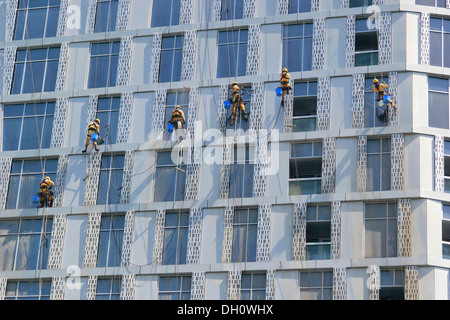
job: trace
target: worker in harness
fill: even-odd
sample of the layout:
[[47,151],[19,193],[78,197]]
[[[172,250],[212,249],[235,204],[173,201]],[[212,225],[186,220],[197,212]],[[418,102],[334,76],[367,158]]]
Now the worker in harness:
[[173,111],[171,115],[171,119],[170,119],[169,123],[173,125],[175,129],[184,129],[184,124],[185,126],[186,120],[184,114],[184,113],[179,105],[177,105]]
[[85,149],[81,151],[83,152],[83,153],[87,151],[87,148],[90,142],[91,140],[97,152],[98,151],[100,150],[97,148],[97,144],[102,144],[104,141],[104,139],[99,137],[100,133],[100,129],[99,124],[100,126],[100,121],[101,120],[97,119],[90,123],[89,124],[87,130],[87,136],[85,144]]
[[[378,96],[376,100],[381,103],[379,104],[382,105],[382,103],[390,103],[393,108],[396,109],[395,105],[392,99],[387,93],[386,88],[387,90],[388,86],[385,82],[381,83],[377,80],[379,79],[374,79],[373,81],[372,92],[376,92]],[[382,102],[379,101],[384,101]]]
[[288,72],[287,68],[283,68],[280,78],[282,93],[282,100],[281,104],[284,105],[284,102],[285,94],[291,90],[290,80],[290,76]]
[[231,116],[231,120],[230,122],[232,126],[236,117],[235,112],[236,104],[239,104],[242,114],[244,120],[247,121],[248,117],[245,108],[242,97],[245,91],[245,89],[238,86],[237,82],[233,82],[231,85],[231,94],[229,99],[232,105]]
[[39,208],[46,207],[44,206],[52,207],[53,201],[53,190],[50,189],[54,186],[54,182],[47,175],[40,183],[40,191],[38,194],[39,198],[40,196],[39,204]]

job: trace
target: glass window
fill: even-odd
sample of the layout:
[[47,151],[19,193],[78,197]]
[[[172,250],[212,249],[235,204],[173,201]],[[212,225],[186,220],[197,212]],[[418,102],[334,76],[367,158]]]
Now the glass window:
[[[430,65],[446,67],[450,67],[450,19],[434,18],[430,18]],[[445,2],[444,5],[445,8]]]
[[8,194],[7,198],[6,209],[14,209],[35,208],[39,205],[33,203],[33,196],[39,192],[40,183],[44,176],[49,176],[52,181],[56,181],[56,175],[57,171],[58,159],[42,159],[40,160],[13,160],[12,163],[8,189]]
[[404,300],[404,283],[403,278],[404,278],[402,270],[380,270],[380,281],[379,300]]
[[241,19],[243,18],[244,6],[244,0],[220,0],[222,1],[221,12],[221,20],[226,20]]
[[157,152],[157,157],[155,179],[154,202],[167,201],[177,201],[184,200],[185,190],[186,166],[183,162],[183,156],[181,150],[173,154],[174,158],[172,160],[172,152],[170,151]]
[[159,278],[159,292],[158,296],[159,300],[190,300],[191,286],[191,276],[163,276]]
[[118,123],[120,109],[120,105],[121,97],[106,97],[104,98],[99,98],[98,101],[96,117],[100,120],[101,126],[105,128],[106,133],[105,138],[105,144],[115,144],[117,135]]
[[446,204],[442,204],[443,211],[442,230],[442,258],[445,259],[450,259],[450,205]]
[[217,74],[217,78],[244,76],[246,75],[247,48],[248,36],[248,29],[239,29],[241,30],[219,31],[218,38],[218,53]]
[[288,13],[297,13],[310,12],[311,10],[311,0],[289,0],[289,4]]
[[253,186],[254,164],[253,158],[250,154],[250,149],[248,145],[244,147],[239,147],[235,146],[233,150],[233,160],[230,166],[229,191],[229,198],[236,198],[253,197]]
[[123,238],[125,218],[124,214],[104,214],[101,219],[97,260],[97,267],[113,267],[121,265],[121,254]]
[[444,190],[446,193],[450,193],[450,140],[444,140]]
[[248,208],[250,209],[237,209],[234,211],[233,222],[233,232],[232,255],[232,262],[252,262],[256,261],[256,249],[258,218],[258,209]]
[[350,0],[349,6],[351,7],[349,8],[358,7],[367,6],[371,6],[372,4],[372,0]]
[[331,206],[327,205],[310,205],[307,207],[306,224],[306,260],[317,260],[330,259],[331,229]]
[[21,94],[39,92],[49,92],[55,90],[58,68],[60,47],[56,47],[54,48],[24,49],[17,50],[11,90],[11,94]]
[[160,83],[165,82],[169,82],[180,81],[181,79],[182,56],[183,50],[183,35],[177,35],[173,36],[166,36],[162,38],[161,53],[160,58],[159,81]]
[[33,281],[20,281],[8,280],[7,283],[5,295],[5,300],[50,300],[51,286],[51,280]]
[[52,225],[53,219],[47,218],[45,219],[34,219],[0,220],[0,255],[2,258],[0,264],[0,271],[38,270],[46,269],[51,238]]
[[153,0],[152,16],[151,21],[151,27],[169,26],[174,25],[178,25],[179,23],[180,12],[181,4],[181,0]]
[[332,300],[333,278],[333,271],[302,271],[299,273],[300,293],[300,300]]
[[[378,97],[377,93],[372,91],[374,77],[368,77],[365,79],[364,98],[364,123],[365,127],[382,127],[387,125],[387,121],[385,112],[386,108],[385,104],[381,101],[376,101]],[[384,83],[389,84],[388,79],[385,79],[381,76],[377,78],[380,84]],[[385,90],[388,94],[389,89]]]
[[60,0],[20,0],[17,8],[15,26],[13,40],[22,40],[29,39],[55,37],[57,32],[58,23],[60,6]]
[[[177,92],[171,92],[167,94],[166,102],[165,115],[165,124],[167,125],[171,118],[172,113],[177,105],[179,105],[184,114],[186,122],[188,121],[189,93],[188,91],[181,91]],[[164,140],[170,140],[173,134],[164,129],[164,137],[163,135]],[[185,127],[186,129],[186,124]]]
[[282,62],[283,68],[287,68],[289,72],[302,71],[307,71],[312,69],[312,49],[313,27],[313,23],[302,23],[304,24],[287,25],[283,26],[283,60]]
[[367,178],[366,191],[374,191],[391,190],[391,173],[390,142],[390,138],[386,138],[382,139],[367,139]]
[[96,295],[95,299],[98,300],[119,300],[120,298],[121,282],[121,278],[117,277],[109,277],[107,278],[98,278],[97,281]]
[[428,126],[433,127],[445,129],[449,129],[450,118],[449,115],[449,80],[447,79],[428,77]]
[[446,0],[416,0],[416,5],[420,5],[433,6],[437,7],[446,8]]
[[294,88],[293,120],[294,128],[294,132],[309,131],[316,131],[317,105],[317,81],[307,81],[305,82],[301,82],[295,83]]
[[291,145],[291,155],[289,163],[289,195],[317,194],[321,193],[322,159],[322,142],[311,142],[309,143],[295,143]]
[[266,273],[243,273],[241,276],[241,300],[264,300],[266,299],[265,295],[266,291]]
[[116,82],[117,71],[120,47],[120,41],[113,41],[113,42],[91,43],[91,54],[89,71],[88,88],[110,87],[115,86]]
[[186,264],[186,258],[188,238],[189,222],[189,212],[167,212],[165,217],[164,238],[164,248],[162,260],[162,265],[179,264]]
[[369,30],[367,24],[367,19],[366,18],[362,19],[356,19],[355,34],[355,67],[363,66],[378,65],[378,35],[376,30]]
[[397,256],[397,211],[395,203],[375,203],[373,204],[365,204],[365,254],[366,258],[376,258],[393,257]]
[[97,204],[116,204],[120,203],[122,186],[123,177],[124,159],[124,155],[102,155],[99,183],[98,193]]
[[48,148],[50,147],[55,107],[55,102],[40,102],[38,103],[31,103],[8,105],[3,105],[3,151]]
[[95,23],[94,32],[100,32],[115,31],[116,28],[117,12],[119,0],[97,0],[97,5]]

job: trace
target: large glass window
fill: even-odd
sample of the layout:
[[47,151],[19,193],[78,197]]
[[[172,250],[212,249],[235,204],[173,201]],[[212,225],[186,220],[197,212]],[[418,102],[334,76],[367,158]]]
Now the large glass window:
[[258,209],[254,208],[250,208],[246,209],[235,209],[233,219],[233,231],[232,254],[232,262],[252,262],[256,261],[256,249],[258,218]]
[[331,231],[331,207],[328,205],[310,205],[307,207],[306,222],[306,260],[315,260],[330,259]]
[[7,105],[3,105],[3,151],[16,150],[21,150],[45,148],[49,148],[51,139],[55,106],[55,102],[41,102],[37,103],[30,103]]
[[312,66],[312,49],[313,27],[313,23],[302,23],[304,24],[287,25],[283,26],[283,60],[282,62],[283,68],[287,68],[289,72],[304,71],[311,70]]
[[42,159],[40,160],[16,160],[12,161],[8,192],[6,207],[6,209],[13,209],[36,208],[38,205],[33,203],[33,196],[39,192],[40,183],[44,176],[49,176],[52,181],[56,181],[56,175],[57,171],[58,159]]
[[115,31],[116,28],[117,12],[119,0],[97,0],[97,5],[94,32],[102,32]]
[[151,27],[169,26],[174,25],[178,25],[179,23],[180,12],[181,4],[181,0],[153,0],[152,16],[151,21]]
[[88,84],[88,88],[110,87],[115,86],[116,82],[117,71],[120,47],[120,41],[111,41],[113,42],[91,43],[91,53],[89,75]]
[[433,127],[445,129],[449,129],[450,118],[449,115],[449,80],[440,78],[428,77],[428,126]]
[[365,18],[363,19],[356,19],[355,34],[355,67],[363,66],[378,65],[378,35],[376,30],[372,30],[368,29],[367,23],[367,19]]
[[311,10],[311,0],[289,0],[289,6],[288,13],[297,13],[310,12]]
[[251,157],[250,149],[248,145],[243,147],[239,147],[235,146],[233,154],[233,160],[230,166],[229,191],[229,198],[236,198],[253,197],[253,186],[254,166],[253,157]]
[[301,82],[295,83],[294,90],[293,120],[294,128],[294,132],[309,131],[316,131],[317,105],[317,81],[308,81],[306,82]]
[[367,178],[366,191],[374,191],[391,190],[391,177],[390,138],[385,138],[383,139],[367,139]]
[[159,82],[168,82],[181,81],[182,54],[183,56],[183,43],[184,35],[176,35],[174,36],[166,36],[162,38],[159,75]]
[[351,7],[349,8],[358,7],[367,6],[371,6],[372,4],[372,0],[350,0],[349,6]]
[[33,281],[20,281],[8,280],[7,283],[5,295],[5,300],[50,300],[51,288],[51,280]]
[[221,20],[226,20],[241,19],[243,18],[244,6],[244,0],[220,0],[222,1],[221,12]]
[[106,132],[102,135],[105,139],[105,144],[112,144],[116,143],[117,130],[118,126],[118,121],[120,109],[120,105],[121,97],[106,97],[104,98],[99,98],[97,108],[96,118],[100,120],[101,125]]
[[172,159],[172,152],[170,151],[157,152],[157,157],[155,179],[154,202],[167,201],[177,201],[184,200],[185,190],[186,166],[182,161],[182,154],[180,150],[178,153],[178,157],[174,155],[175,159]]
[[121,194],[123,177],[124,159],[124,155],[102,155],[99,183],[98,193],[97,204],[115,204],[120,203]]
[[446,259],[450,259],[450,205],[448,204],[443,204],[442,207],[443,211],[442,230],[442,258]]
[[0,220],[0,271],[38,270],[47,268],[48,256],[51,238],[52,223],[53,219],[47,218],[45,219],[30,219],[8,220]]
[[219,31],[218,40],[218,51],[217,74],[217,78],[244,76],[246,75],[247,49],[248,35],[248,29],[240,29],[242,30]]
[[450,19],[434,18],[430,18],[430,65],[447,67],[450,67]]
[[188,238],[189,222],[189,212],[167,212],[165,217],[164,238],[164,248],[162,260],[162,264],[166,265],[175,264],[186,264],[186,258]]
[[420,5],[433,6],[437,7],[446,8],[446,0],[416,0],[416,5]]
[[374,203],[372,204],[365,204],[365,208],[364,212],[365,216],[365,254],[366,258],[378,258],[393,257],[397,256],[397,211],[395,203]]
[[163,276],[159,278],[159,291],[158,296],[159,300],[190,300],[191,286],[191,276],[186,276]]
[[289,195],[317,194],[321,193],[322,159],[322,142],[311,142],[309,143],[295,143],[291,145],[291,155],[289,163]]
[[[165,124],[169,123],[172,113],[177,105],[179,105],[184,114],[187,125],[188,118],[189,96],[189,91],[179,91],[177,92],[172,92],[168,93],[166,99],[165,120]],[[168,140],[172,137],[172,133],[171,133],[166,130],[164,132],[164,140]],[[185,127],[186,129],[186,124]]]
[[333,280],[333,271],[302,271],[299,273],[300,293],[300,300],[332,300]]
[[380,281],[379,300],[404,300],[404,282],[403,280],[404,276],[402,270],[380,270]]
[[101,219],[97,260],[97,267],[113,267],[121,265],[121,254],[123,239],[125,216],[122,214],[104,214]]
[[446,193],[450,193],[450,140],[444,140],[444,190]]
[[96,295],[95,298],[97,300],[120,300],[121,281],[121,277],[109,277],[105,278],[101,277],[97,279]]
[[17,7],[15,27],[13,40],[19,40],[49,37],[56,37],[59,16],[60,4],[60,0],[20,0]]
[[266,273],[243,273],[241,276],[241,300],[266,300]]
[[30,49],[23,49],[17,50],[12,85],[11,90],[11,94],[21,94],[39,92],[49,92],[55,90],[58,69],[60,49],[59,47],[54,47],[50,48]]

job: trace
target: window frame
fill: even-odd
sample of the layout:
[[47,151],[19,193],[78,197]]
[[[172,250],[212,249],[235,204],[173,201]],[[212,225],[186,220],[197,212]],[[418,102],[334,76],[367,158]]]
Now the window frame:
[[[185,118],[187,124],[189,116],[189,91],[185,90],[180,91],[175,91],[167,92],[166,99],[165,112],[165,116],[164,123],[166,124],[170,121],[172,113],[177,105],[180,105],[182,111],[183,111]],[[164,130],[163,140],[170,140],[172,137],[175,131],[171,133],[166,130]],[[186,124],[185,127],[186,129]]]
[[[448,48],[450,44],[450,20],[443,17],[430,16],[430,21],[430,66],[435,66],[439,67],[450,68],[450,48]],[[433,41],[435,37],[440,37],[440,48],[435,48],[435,42]],[[434,29],[434,22],[440,20],[440,30]],[[437,63],[437,57],[434,56],[434,54],[439,54],[441,62]]]
[[450,259],[450,204],[444,203],[442,205],[443,210],[442,227],[442,258],[445,259]]
[[[231,261],[232,263],[247,262],[256,262],[257,232],[258,222],[259,218],[258,209],[250,207],[248,208],[235,208],[234,210],[232,226],[233,231],[232,240],[232,250]],[[245,212],[246,216],[246,221],[239,221],[239,218],[237,214],[243,213]],[[244,235],[238,232],[241,227],[245,228],[244,229]],[[244,246],[243,248],[239,245],[243,240]],[[256,213],[256,219],[254,218]]]
[[[242,19],[244,18],[243,14],[244,8],[244,0],[221,0],[221,8],[220,21],[224,21]],[[231,10],[232,12],[231,13],[226,11],[228,4],[232,6]]]
[[[428,126],[434,128],[444,129],[448,130],[450,127],[450,79],[446,78],[432,77],[428,76],[428,115]],[[446,123],[443,127],[436,123],[434,123],[434,118],[431,124],[430,111],[438,113],[442,116],[444,116],[440,109],[436,110],[436,106],[433,106],[431,99],[432,95],[445,95],[447,99],[447,106],[439,104],[437,108],[442,107],[447,114],[445,115],[447,119]],[[442,91],[438,89],[430,89],[431,85],[430,81],[436,81],[434,80],[443,81],[447,81],[447,91]],[[433,107],[433,110],[430,109]]]
[[[434,1],[434,5],[425,4],[417,3],[422,0],[416,0],[415,3],[415,5],[419,5],[435,7],[440,8],[446,8],[445,0],[432,0]],[[443,2],[443,5],[441,5],[440,6],[439,1]]]
[[[103,192],[97,192],[97,205],[105,205],[120,204],[121,198],[121,192],[123,185],[123,177],[125,166],[125,155],[121,153],[113,153],[111,154],[103,154],[101,160],[99,176],[98,187],[98,191],[105,190],[106,194]],[[107,187],[103,188],[102,185],[103,181],[102,177],[103,177],[102,173],[107,175]],[[110,202],[113,201],[111,193],[111,188],[115,185],[115,202]],[[117,177],[116,173],[119,172],[119,177],[121,177],[120,185],[115,181],[111,181]],[[105,167],[105,163],[108,157],[109,166]],[[105,196],[105,200],[103,203],[103,196]]]
[[[389,123],[387,118],[385,121],[381,121],[378,117],[379,112],[384,112],[386,107],[384,103],[380,106],[376,100],[378,96],[378,92],[372,92],[373,82],[374,79],[378,79],[380,83],[384,82],[389,86],[389,79],[379,75],[378,77],[374,76],[369,76],[365,77],[364,84],[365,82],[364,89],[364,127],[367,128],[386,127]],[[387,88],[387,93],[389,90]]]
[[[189,211],[166,211],[164,230],[163,251],[161,265],[181,265],[187,263],[187,251],[189,228]],[[175,252],[174,262],[172,256],[167,259],[166,254],[171,254],[168,250],[170,244],[173,240],[174,235],[176,235]],[[177,216],[177,225],[167,225],[167,216],[169,214],[171,215],[176,214]],[[170,238],[166,238],[168,230],[174,230]],[[183,220],[185,220],[186,224],[183,224]],[[169,243],[166,242],[168,239]]]
[[[308,204],[307,208],[306,221],[306,235],[305,239],[306,249],[306,260],[327,260],[331,259],[331,223],[332,225],[331,216],[331,205],[325,204]],[[324,226],[329,229],[327,230],[328,236],[319,235],[319,241],[309,241],[310,228],[315,226]],[[317,247],[324,247],[320,253],[310,254],[310,249]],[[327,208],[327,216],[329,211],[329,217],[323,216],[323,212],[321,216],[320,208]],[[314,208],[314,217],[311,217],[311,208]],[[328,238],[329,239],[324,241],[323,238]]]
[[[367,28],[367,17],[358,17],[355,22],[355,48],[354,52],[355,62],[355,67],[368,66],[373,66],[379,64],[379,56],[380,52],[378,35],[376,30],[371,30]],[[371,49],[359,50],[357,44],[361,36],[375,36],[376,39],[377,49]],[[370,61],[368,65],[359,61],[358,56],[365,56],[368,55]],[[362,29],[358,30],[360,26],[364,26]]]
[[[121,289],[122,278],[120,277],[114,276],[116,277],[100,277],[97,279],[97,283],[95,296],[95,300],[118,300],[120,299]],[[109,292],[99,292],[99,287],[101,287],[101,282],[110,282],[109,288]],[[105,297],[108,299],[98,299],[101,297]]]
[[[125,232],[125,213],[103,213],[101,219],[99,231],[99,235],[98,248],[97,252],[105,254],[103,255],[97,254],[96,265],[97,268],[117,267],[121,267],[122,258],[121,254],[123,239]],[[115,252],[114,247],[110,244],[113,243],[116,248],[117,252]],[[104,225],[105,221],[109,221],[107,226]],[[118,226],[114,226],[114,222],[118,222]],[[117,259],[117,261],[111,261],[111,258]],[[102,235],[106,235],[107,239],[103,238]],[[104,242],[101,240],[104,239]],[[113,254],[112,258],[111,254]]]
[[[167,24],[162,23],[164,24],[157,23],[159,24],[154,24],[155,20],[153,14],[153,13],[157,13],[157,15],[159,14],[160,10],[160,8],[155,8],[155,4],[160,5],[160,2],[153,0],[152,8],[151,23],[151,28],[158,27],[172,26],[179,25],[180,23],[180,16],[181,10],[179,5],[176,4],[180,3],[180,0],[157,0],[160,1],[164,1],[162,2],[161,2],[163,6],[167,6],[168,2],[170,2],[170,11],[169,15],[170,15],[169,23]],[[174,17],[178,21],[174,22]],[[176,12],[176,8],[178,8],[178,12]],[[175,12],[174,10],[175,7]]]
[[[5,295],[4,300],[50,300],[51,292],[51,288],[52,282],[49,278],[49,280],[10,280],[8,279],[5,291]],[[21,292],[20,286],[26,284],[31,285],[29,284],[37,285],[38,294],[28,294],[30,289],[25,290],[25,294],[20,295],[20,290]],[[15,293],[12,295],[10,290],[8,294],[8,287],[12,286],[15,285]]]
[[[367,172],[366,187],[366,191],[387,191],[392,189],[391,180],[392,175],[391,170],[391,139],[387,137],[383,137],[379,138],[367,139],[366,151],[367,161]],[[370,142],[372,141],[378,141],[379,148],[379,152],[369,152]],[[377,168],[372,168],[371,163],[369,159],[376,158],[378,157]],[[371,177],[371,174],[374,170],[375,173],[378,169],[379,175],[377,178],[373,173]],[[383,150],[383,148],[386,143],[388,144],[388,151]],[[388,176],[384,177],[384,174],[388,173]],[[378,182],[376,184],[375,179],[378,178]],[[377,184],[379,185],[379,188],[376,188]],[[386,156],[389,156],[387,161]],[[372,186],[370,184],[372,179]]]
[[[117,82],[118,64],[120,49],[120,41],[116,40],[107,41],[93,42],[90,43],[90,50],[89,69],[87,83],[87,88],[89,89],[102,88],[115,87]],[[107,71],[106,84],[101,83],[97,83],[97,77],[98,73],[104,72],[104,70],[97,71],[94,67],[96,67],[98,62],[103,57],[108,57],[108,67],[104,69],[108,70]],[[109,44],[108,53],[101,53],[93,54],[93,45],[99,46],[103,44]],[[117,61],[115,66],[113,65],[115,61]]]
[[444,188],[444,192],[446,193],[450,193],[450,139],[444,139]]
[[[317,194],[321,194],[322,177],[323,173],[321,168],[320,176],[297,178],[292,178],[291,166],[292,168],[293,164],[291,163],[295,162],[294,166],[297,168],[299,162],[308,161],[318,161],[320,158],[320,167],[322,168],[323,157],[322,148],[322,141],[311,141],[307,142],[301,142],[291,143],[290,149],[289,164],[289,174],[288,185],[289,195],[300,195]],[[300,156],[296,156],[293,154],[296,145],[308,145],[311,144],[311,155]],[[306,193],[302,193],[302,188],[301,184],[309,181],[315,183],[312,187],[312,193],[308,191]],[[295,186],[297,184],[300,191],[298,194],[292,190]],[[316,153],[316,151],[320,151],[320,153]],[[314,174],[308,174],[311,175],[316,175]]]
[[[96,114],[96,118],[100,119],[103,128],[104,126],[108,134],[104,135],[105,140],[104,144],[115,144],[117,140],[117,131],[119,122],[119,118],[121,105],[121,96],[104,96],[102,97],[98,97],[97,109]],[[104,109],[100,110],[101,101],[107,101],[108,109]],[[112,119],[116,120],[112,115],[117,115],[116,124],[113,128],[112,124]],[[119,106],[116,109],[115,105]]]
[[[172,300],[170,299],[161,299],[162,294],[163,295],[177,295],[174,300],[190,300],[191,298],[192,276],[190,275],[184,275],[170,276],[167,275],[158,277],[158,300]],[[161,287],[162,284],[161,279],[164,278],[170,278],[177,282],[177,286],[179,283],[179,289],[177,290],[162,290]],[[184,284],[188,284],[183,282],[187,280],[191,280],[189,282],[189,288],[184,288]]]
[[[380,281],[379,296],[379,300],[393,300],[391,299],[386,299],[386,291],[387,291],[393,290],[398,291],[400,288],[403,294],[403,299],[393,299],[396,300],[404,300],[404,280],[403,271],[398,269],[384,269],[380,270]],[[386,283],[384,278],[383,275],[388,273],[392,274],[393,281],[388,284]],[[400,278],[401,283],[400,285],[396,279]]]
[[[153,192],[153,202],[184,201],[186,191],[185,186],[187,165],[182,161],[183,157],[182,150],[178,151],[179,159],[181,163],[180,165],[173,163],[171,157],[170,158],[171,163],[167,163],[159,164],[158,162],[159,158],[157,157],[162,157],[162,153],[167,155],[172,153],[173,151],[161,150],[156,153],[155,176],[155,187],[158,182],[158,169],[173,168],[175,175],[172,179],[174,179],[173,187],[173,193],[171,198],[166,200],[163,193],[162,195],[157,194],[157,190],[159,190],[162,188],[156,188]],[[177,193],[177,190],[180,190],[180,194]],[[157,195],[162,197],[160,200]]]
[[[181,72],[183,60],[184,38],[184,34],[174,34],[172,35],[167,35],[162,37],[161,42],[161,46],[159,66],[158,79],[158,83],[162,83],[177,82],[181,81]],[[173,46],[169,48],[165,48],[164,42],[171,38],[173,38]],[[172,55],[171,62],[166,64],[166,61],[163,56],[166,53],[171,53]],[[166,74],[168,69],[170,69],[170,75],[168,79],[162,78],[162,74]]]
[[[309,80],[303,81],[295,82],[294,86],[293,109],[293,116],[294,132],[302,132],[317,131],[317,108],[318,96],[317,87],[318,83],[317,80]],[[301,107],[302,101],[307,101],[311,99],[315,100],[315,114],[295,115],[296,111],[296,105]],[[306,126],[298,126],[297,122],[298,123],[305,122],[312,120],[311,125],[307,125],[305,128],[309,130],[299,130],[299,128],[303,128]],[[306,93],[302,94],[298,92],[298,86],[303,86],[301,85],[306,84]]]
[[[96,3],[96,11],[94,27],[94,33],[102,33],[116,31],[117,23],[117,17],[119,5],[119,0],[97,0]],[[105,17],[100,17],[100,13],[104,13],[99,10],[101,4],[106,4],[104,3],[109,3],[108,8],[108,12],[106,15],[108,18],[106,23],[105,30],[101,29],[99,31],[97,22],[100,21],[98,20]],[[116,10],[115,15],[116,16],[112,15],[112,10],[113,4],[114,2],[116,7],[115,10]]]
[[[288,24],[282,25],[282,65],[287,68],[289,72],[312,71],[313,37],[313,29],[314,25],[313,22],[301,22],[303,23]],[[294,60],[296,57],[301,64],[299,68],[296,66],[292,66],[292,60],[289,60],[289,46],[288,48],[289,41],[294,41],[298,39],[301,43],[300,54],[294,57]],[[288,29],[295,26],[302,26],[302,35],[289,35]],[[310,52],[306,51],[310,48]]]
[[[236,143],[233,148],[232,156],[232,160],[230,164],[229,185],[229,192],[228,197],[231,199],[242,198],[246,198],[253,197],[253,178],[255,167],[255,162],[253,154],[252,149],[248,144],[238,146]],[[252,174],[248,176],[248,172],[252,172]],[[241,150],[244,149],[244,152]]]
[[[266,278],[267,276],[265,272],[253,272],[249,273],[242,273],[241,276],[241,300],[265,300],[266,298],[267,280]],[[255,283],[254,279],[256,275],[257,276],[261,276],[262,274],[264,277],[264,287],[254,287]],[[246,286],[245,281],[246,283],[245,278],[250,278],[250,280],[249,287]],[[263,295],[259,297],[258,296],[257,294],[263,292]],[[246,299],[247,293],[248,295],[248,299]]]
[[[311,12],[312,10],[312,1],[310,0],[289,0],[288,7],[288,14],[304,13]],[[303,10],[300,8],[302,8],[301,4],[303,3],[306,2],[307,4],[307,10]],[[294,8],[293,3],[296,3],[296,5]]]
[[[217,71],[216,78],[226,78],[244,76],[246,75],[247,63],[248,37],[248,28],[236,28],[238,29],[222,30],[218,30],[217,39],[218,52],[217,59]],[[226,42],[221,42],[223,37],[220,36],[226,33]],[[234,71],[231,67],[232,61],[236,61]],[[221,48],[227,49],[225,57],[222,56],[223,52]],[[237,31],[237,41],[234,41],[234,34]],[[226,65],[229,67],[222,70],[221,65]],[[233,51],[233,55],[230,55],[231,48]],[[242,59],[244,64],[241,67]],[[236,46],[236,51],[232,46]],[[230,36],[233,40],[230,41]]]
[[[298,272],[298,279],[300,295],[299,300],[333,300],[333,271],[325,270],[311,271],[305,270]],[[311,283],[312,281],[311,275],[320,274],[321,276],[321,282],[320,286],[303,286],[302,276],[306,277],[306,281],[309,279]],[[318,299],[302,299],[302,294],[304,291],[317,292],[317,290],[320,290],[320,295]],[[330,278],[331,276],[331,281],[326,278]],[[328,294],[324,294],[326,290]],[[330,299],[323,299],[328,297]]]
[[[350,0],[349,3],[349,8],[363,7],[372,6],[373,4],[372,0]],[[360,4],[361,1],[363,1],[363,4]]]

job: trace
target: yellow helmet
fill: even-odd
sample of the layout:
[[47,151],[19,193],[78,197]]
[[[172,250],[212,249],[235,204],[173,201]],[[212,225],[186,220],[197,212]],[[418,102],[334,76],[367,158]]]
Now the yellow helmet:
[[288,71],[287,68],[283,68],[282,72],[287,72]]
[[177,109],[181,109],[180,105],[178,105],[174,108]]
[[378,79],[375,78],[373,81],[373,83],[378,83],[379,82]]
[[45,180],[51,180],[50,177],[47,176],[46,178],[45,176]]
[[97,122],[95,123],[100,124],[100,120],[99,119],[95,119],[94,122]]
[[237,85],[237,82],[235,81],[233,82],[232,82],[231,86],[232,84],[232,86]]

